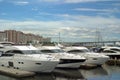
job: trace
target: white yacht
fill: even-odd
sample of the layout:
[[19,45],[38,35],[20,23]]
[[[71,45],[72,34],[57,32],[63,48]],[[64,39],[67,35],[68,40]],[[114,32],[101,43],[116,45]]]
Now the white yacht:
[[84,63],[84,65],[91,64],[97,65],[100,66],[108,60],[110,58],[108,56],[102,55],[98,53],[94,53],[89,51],[86,47],[74,46],[70,46],[72,47],[66,47],[64,50],[69,53],[72,54],[80,55],[85,57],[87,59]]
[[103,54],[110,57],[110,58],[115,59],[115,58],[120,59],[120,47],[115,47],[105,46],[107,47],[102,47],[100,53],[101,54]]
[[79,68],[82,63],[86,60],[85,58],[78,55],[79,56],[73,55],[75,54],[70,54],[63,51],[63,50],[56,46],[39,46],[41,47],[36,47],[43,53],[48,54],[57,58],[60,59],[60,63],[57,65],[57,67],[62,68]]
[[12,68],[23,70],[35,72],[43,72],[48,73],[53,71],[56,66],[59,62],[59,59],[57,59],[54,57],[49,55],[43,54],[38,53],[41,52],[36,48],[32,46],[4,46],[2,47],[1,45],[0,50],[0,66],[9,67],[14,67]]

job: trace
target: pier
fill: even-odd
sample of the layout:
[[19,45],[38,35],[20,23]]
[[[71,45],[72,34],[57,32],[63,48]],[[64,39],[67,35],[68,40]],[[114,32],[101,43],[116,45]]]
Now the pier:
[[80,69],[91,70],[89,69],[94,69],[98,67],[97,65],[89,64],[85,64],[87,65],[82,65],[81,64]]
[[17,78],[30,77],[35,75],[35,73],[34,72],[24,71],[16,69],[4,67],[0,67],[0,74],[2,74],[13,77]]
[[111,65],[120,66],[120,59],[111,59],[106,62],[107,65]]
[[67,43],[67,42],[63,44],[67,44],[68,46],[68,44],[71,45],[84,46],[92,47],[99,46],[105,46],[103,45],[108,44],[117,45],[115,44],[120,43],[120,40],[115,40],[117,41],[106,41],[94,42],[95,41],[91,42],[93,41],[89,42],[69,42]]

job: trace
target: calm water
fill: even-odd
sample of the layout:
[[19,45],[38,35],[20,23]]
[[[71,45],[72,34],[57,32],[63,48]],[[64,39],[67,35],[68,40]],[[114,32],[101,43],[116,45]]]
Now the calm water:
[[0,75],[0,80],[120,80],[120,67],[116,66],[111,66],[103,65],[103,67],[95,68],[97,69],[85,70],[81,69],[77,70],[72,70],[68,69],[70,70],[56,69],[55,68],[54,73],[48,74],[37,74],[36,76],[27,78],[16,79],[11,77],[3,76],[5,75]]

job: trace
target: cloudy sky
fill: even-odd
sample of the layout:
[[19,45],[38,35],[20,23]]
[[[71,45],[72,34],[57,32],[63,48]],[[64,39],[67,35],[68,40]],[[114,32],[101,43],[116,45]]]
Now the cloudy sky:
[[3,31],[1,30],[11,29],[18,30],[22,31],[26,33],[32,33],[41,35],[45,37],[51,37],[52,39],[52,41],[58,41],[59,34],[60,32],[61,39],[62,41],[67,42],[79,42],[90,41],[94,41],[97,39],[96,38],[98,31],[102,38],[102,40],[120,40],[120,0],[0,0],[0,30]]

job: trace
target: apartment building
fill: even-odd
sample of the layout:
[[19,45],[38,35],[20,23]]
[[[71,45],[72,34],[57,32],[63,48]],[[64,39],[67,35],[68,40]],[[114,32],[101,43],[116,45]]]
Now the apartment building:
[[1,31],[0,32],[0,41],[5,41],[7,39],[6,36],[5,32]]
[[0,31],[0,42],[4,41],[8,41],[13,42],[17,44],[24,43],[32,43],[45,42],[51,42],[51,38],[44,38],[41,36],[29,33],[30,34],[26,34],[20,31],[12,30],[6,30],[4,31]]

